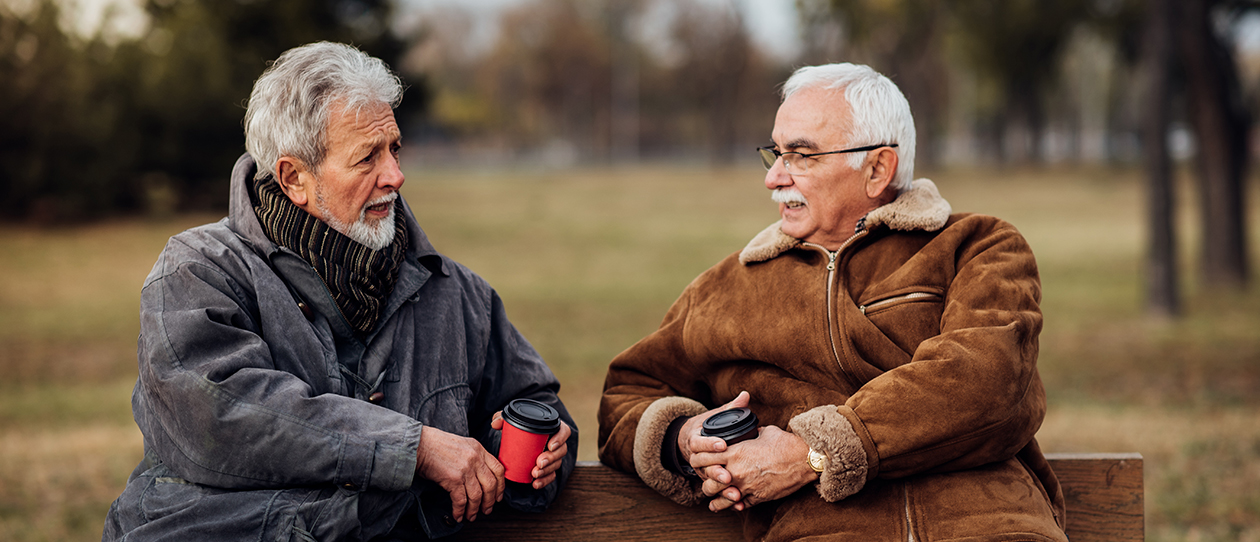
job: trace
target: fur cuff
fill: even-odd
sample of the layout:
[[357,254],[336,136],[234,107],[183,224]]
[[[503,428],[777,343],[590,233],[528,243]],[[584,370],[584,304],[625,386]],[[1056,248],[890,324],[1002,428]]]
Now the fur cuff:
[[796,416],[789,423],[789,427],[813,449],[825,456],[825,465],[818,484],[818,492],[828,502],[836,502],[855,494],[864,487],[868,469],[866,453],[861,441],[848,419],[838,412],[838,407],[833,404],[814,408]]
[[693,487],[692,483],[682,476],[669,471],[664,466],[660,456],[664,437],[672,421],[681,416],[695,416],[709,410],[699,402],[683,397],[665,397],[652,402],[643,413],[637,426],[634,443],[634,461],[636,470],[641,479],[650,487],[674,501],[688,506],[698,504],[704,501],[706,497],[697,485]]

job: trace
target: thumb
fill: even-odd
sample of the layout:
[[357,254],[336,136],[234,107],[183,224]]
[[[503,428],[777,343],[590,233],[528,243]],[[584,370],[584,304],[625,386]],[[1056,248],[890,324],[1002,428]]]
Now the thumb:
[[747,407],[750,402],[750,394],[746,391],[741,391],[737,397],[725,405],[723,409],[738,408]]

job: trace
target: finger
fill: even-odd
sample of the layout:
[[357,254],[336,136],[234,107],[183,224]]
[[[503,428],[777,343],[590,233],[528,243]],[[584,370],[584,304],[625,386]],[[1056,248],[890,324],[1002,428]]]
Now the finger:
[[728,464],[733,458],[728,454],[724,452],[703,452],[699,453],[695,453],[690,457],[689,464],[696,470],[713,466],[719,466]]
[[452,518],[454,518],[458,521],[462,521],[466,510],[467,500],[467,495],[464,487],[460,486],[449,492],[450,497],[452,501]]
[[734,399],[726,404],[723,408],[723,410],[731,408],[740,408],[747,407],[750,402],[751,397],[748,391],[741,391]]
[[481,510],[484,504],[482,500],[484,493],[481,482],[476,474],[470,478],[465,480],[465,489],[468,499],[465,512],[466,519],[469,521],[474,521]]
[[732,483],[733,477],[727,469],[722,465],[713,465],[702,469],[705,473],[704,479],[712,479],[724,485],[729,485]]
[[501,411],[496,411],[492,416],[490,424],[492,429],[498,430],[502,430],[503,422]]
[[495,479],[495,502],[501,502],[505,493],[506,483],[505,475],[506,469],[496,458],[487,453],[482,457],[489,458],[485,462]]
[[728,486],[721,491],[721,497],[736,503],[746,499],[740,490],[733,486]]
[[532,478],[541,478],[553,473],[562,465],[563,459],[567,452],[567,447],[565,447],[566,453],[554,454],[549,452],[542,455],[538,458],[536,465],[531,472]]
[[551,483],[556,479],[556,475],[553,473],[537,478],[532,482],[532,486],[535,490],[539,490],[545,487]]
[[722,438],[701,436],[697,433],[689,438],[688,443],[688,448],[693,454],[698,453],[713,453],[724,452],[727,447],[725,442]]
[[718,496],[710,501],[709,505],[709,509],[714,512],[719,512],[727,509],[736,504],[735,502],[720,496]]
[[570,427],[565,423],[561,421],[559,430],[548,440],[547,450],[555,452],[554,451],[558,450],[561,446],[565,446],[572,432]]
[[729,487],[725,484],[720,483],[715,480],[710,479],[704,481],[701,486],[702,492],[707,496],[712,497],[716,497],[723,493],[723,491]]
[[488,454],[483,454],[483,468],[477,470],[477,478],[482,490],[481,507],[483,513],[488,514],[492,512],[494,504],[501,500],[505,487],[505,482],[501,472],[496,471],[495,466],[502,470],[501,464],[494,458]]

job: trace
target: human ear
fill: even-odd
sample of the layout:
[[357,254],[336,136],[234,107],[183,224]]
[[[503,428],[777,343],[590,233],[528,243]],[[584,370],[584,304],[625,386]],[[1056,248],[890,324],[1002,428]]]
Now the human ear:
[[288,156],[282,156],[277,160],[275,169],[276,173],[276,181],[282,190],[297,207],[305,208],[310,198],[309,192],[313,190],[313,177],[302,161],[296,158]]
[[872,152],[865,188],[867,196],[872,199],[877,199],[881,197],[892,183],[899,163],[899,157],[892,147],[882,147]]

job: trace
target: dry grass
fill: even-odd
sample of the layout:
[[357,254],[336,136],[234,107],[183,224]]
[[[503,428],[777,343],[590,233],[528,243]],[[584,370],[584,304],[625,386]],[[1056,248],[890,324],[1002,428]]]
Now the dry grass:
[[[955,209],[991,213],[1009,219],[1024,232],[1038,255],[1043,275],[1045,323],[1040,364],[1052,405],[1039,439],[1049,451],[1137,451],[1146,457],[1149,540],[1259,540],[1260,507],[1260,405],[1260,287],[1243,294],[1202,293],[1187,276],[1187,317],[1170,323],[1145,318],[1141,307],[1142,198],[1135,174],[1105,170],[1064,171],[949,171],[935,177]],[[655,328],[665,311],[690,280],[776,219],[755,165],[736,169],[664,168],[467,174],[436,171],[413,172],[404,191],[436,247],[486,277],[501,292],[513,321],[548,360],[563,382],[562,396],[582,428],[581,458],[595,458],[595,411],[607,360]],[[139,286],[169,234],[218,217],[199,216],[160,222],[131,221],[55,230],[0,226],[0,453],[0,540],[96,540],[106,510],[140,455],[140,441],[130,417]],[[1194,258],[1193,213],[1185,212],[1183,254],[1188,263]]]

